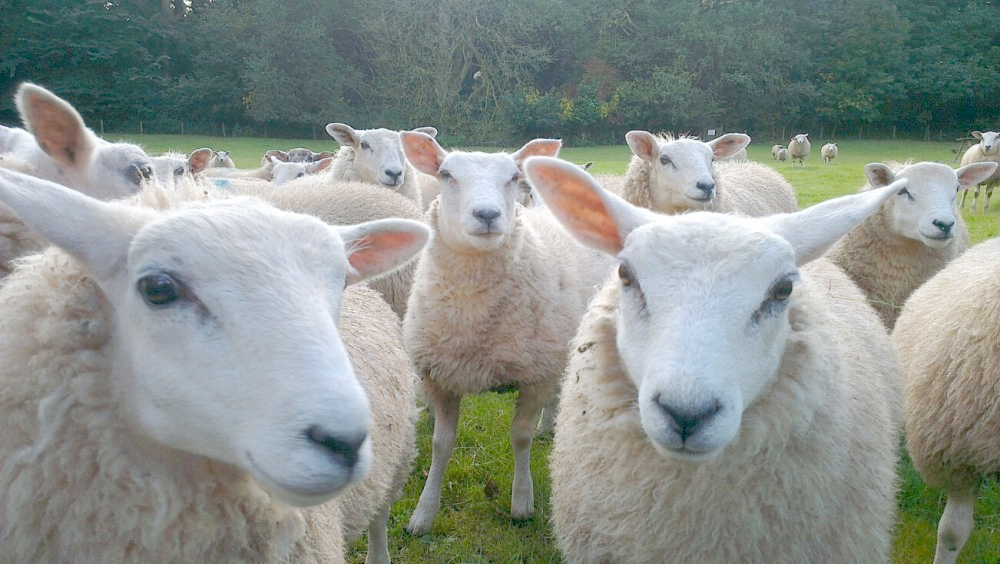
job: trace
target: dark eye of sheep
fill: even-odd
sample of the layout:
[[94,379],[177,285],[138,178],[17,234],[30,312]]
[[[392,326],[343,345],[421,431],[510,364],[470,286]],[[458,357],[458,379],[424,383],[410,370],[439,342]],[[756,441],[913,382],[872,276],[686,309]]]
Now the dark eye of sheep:
[[182,176],[185,172],[185,168],[180,166],[174,169],[174,176]]
[[906,195],[905,196],[911,201],[915,200],[914,199],[913,197],[905,187],[901,188],[897,195],[902,196]]
[[366,142],[361,142],[360,145],[361,149],[366,150],[366,151],[371,150],[370,144]]
[[772,299],[783,301],[789,298],[793,290],[793,282],[789,279],[783,279],[774,285],[771,291],[771,295]]
[[452,175],[446,170],[439,170],[439,175],[442,180],[447,180],[452,178]]
[[180,297],[181,291],[180,286],[173,278],[166,274],[158,273],[146,276],[140,279],[137,284],[137,288],[145,301],[152,306],[163,306],[175,301]]
[[660,162],[662,165],[666,165],[671,164],[671,163],[670,159],[666,156],[661,156],[660,158]]
[[619,264],[618,274],[621,282],[623,286],[629,286],[632,284],[633,280],[632,274],[628,268],[625,264]]

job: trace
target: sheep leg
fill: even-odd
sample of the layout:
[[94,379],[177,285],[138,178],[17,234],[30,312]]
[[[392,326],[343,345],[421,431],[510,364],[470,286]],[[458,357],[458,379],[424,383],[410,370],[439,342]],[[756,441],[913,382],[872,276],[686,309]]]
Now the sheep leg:
[[390,510],[391,504],[387,503],[378,511],[368,529],[368,547],[365,564],[391,564],[388,548],[388,539],[387,528],[390,515]]
[[442,484],[446,468],[453,453],[457,431],[459,413],[460,397],[450,393],[442,392],[440,393],[428,393],[425,398],[434,409],[435,416],[432,443],[432,454],[430,470],[416,508],[407,527],[411,534],[417,535],[429,532],[440,506]]
[[960,203],[958,205],[958,209],[960,210],[964,210],[966,200],[969,190],[967,187],[966,189],[962,191],[962,195]]
[[970,212],[975,212],[977,200],[980,194],[980,189],[978,184],[974,189],[972,201],[970,207]]
[[533,517],[533,486],[530,463],[530,453],[535,424],[543,407],[550,397],[550,393],[538,393],[541,391],[530,387],[521,386],[511,430],[511,440],[514,457],[514,472],[511,499],[511,517],[516,520],[523,520]]
[[983,202],[983,213],[988,212],[989,208],[989,202],[993,192],[993,187],[991,186],[985,190]]
[[970,489],[954,489],[949,491],[945,508],[939,523],[937,534],[937,544],[934,564],[951,564],[955,563],[960,552],[970,536],[974,525],[974,508],[978,486]]

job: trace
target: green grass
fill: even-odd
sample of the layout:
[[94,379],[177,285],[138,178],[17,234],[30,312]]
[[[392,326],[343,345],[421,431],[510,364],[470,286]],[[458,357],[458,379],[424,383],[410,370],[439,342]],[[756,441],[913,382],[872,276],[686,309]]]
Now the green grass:
[[[430,462],[430,436],[433,428],[425,414],[418,423],[418,458],[401,500],[394,507],[389,526],[391,556],[397,562],[488,563],[532,563],[560,561],[548,521],[550,515],[547,458],[551,449],[551,438],[537,438],[532,449],[532,465],[535,482],[536,516],[526,523],[513,523],[509,517],[511,477],[514,468],[508,436],[515,395],[491,393],[463,399],[456,449],[447,471],[442,492],[442,507],[429,534],[413,537],[404,528],[417,502]],[[813,153],[802,168],[772,160],[769,143],[752,143],[748,150],[750,158],[773,166],[795,186],[802,208],[833,197],[855,192],[865,183],[864,165],[871,162],[904,161],[936,161],[954,166],[954,144],[907,141],[838,140],[839,156],[831,164],[824,164],[818,153],[823,140],[816,140]],[[904,453],[899,469],[900,485],[899,506],[893,563],[928,563],[933,560],[937,522],[944,508],[945,494],[926,487]],[[230,151],[238,167],[257,167],[264,150],[275,148],[286,150],[300,145],[317,151],[337,149],[334,141],[157,136],[109,135],[110,139],[125,138],[138,143],[154,154],[168,149],[187,152],[203,146]],[[1000,564],[1000,482],[991,479],[982,487],[976,509],[974,533],[958,560],[963,564]],[[578,164],[593,160],[592,174],[623,174],[631,154],[624,143],[614,147],[566,147],[559,156]],[[964,214],[973,243],[1000,235],[1000,214],[996,205],[991,213]],[[362,538],[349,554],[349,563],[364,562],[365,542]]]

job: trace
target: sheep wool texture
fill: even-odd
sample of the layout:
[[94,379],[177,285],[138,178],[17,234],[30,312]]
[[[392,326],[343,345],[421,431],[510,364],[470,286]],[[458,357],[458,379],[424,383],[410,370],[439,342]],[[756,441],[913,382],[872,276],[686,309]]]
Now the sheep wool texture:
[[[337,152],[332,163],[329,168],[329,174],[333,179],[343,181],[364,181],[355,165],[356,150],[350,146],[342,146]],[[427,206],[422,203],[420,177],[427,176],[417,172],[410,163],[404,160],[403,168],[404,181],[400,186],[384,188],[393,190],[415,202],[423,209]]]
[[996,440],[1000,430],[1000,396],[996,390],[1000,381],[1000,238],[993,238],[974,246],[928,281],[911,295],[897,321],[893,336],[901,359],[906,403],[906,441],[913,463],[929,486],[948,490],[973,488],[982,478],[1000,473],[1000,446]]
[[[885,326],[892,330],[903,305],[911,293],[963,252],[969,247],[969,235],[967,227],[960,214],[955,213],[955,240],[944,248],[931,248],[920,241],[900,236],[891,230],[891,212],[894,201],[889,199],[880,209],[859,224],[829,250],[826,256],[843,269],[861,289]],[[866,185],[861,191],[871,190],[870,185]]]
[[714,460],[698,463],[674,460],[659,454],[642,430],[635,386],[625,373],[617,352],[616,333],[619,281],[611,280],[592,301],[572,345],[570,362],[564,379],[551,459],[553,524],[559,548],[568,563],[631,562],[635,563],[688,562],[709,563],[758,562],[799,564],[804,562],[873,563],[889,561],[896,505],[897,413],[901,406],[899,372],[890,340],[855,286],[833,265],[821,258],[803,267],[789,310],[791,332],[779,373],[755,403],[746,407],[738,437]]

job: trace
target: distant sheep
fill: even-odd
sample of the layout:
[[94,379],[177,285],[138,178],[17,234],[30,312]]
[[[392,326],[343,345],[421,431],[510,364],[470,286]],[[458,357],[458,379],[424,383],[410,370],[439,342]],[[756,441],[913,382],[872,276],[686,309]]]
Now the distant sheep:
[[997,385],[1000,379],[1000,238],[993,238],[971,248],[939,272],[911,295],[898,318],[893,335],[902,364],[905,389],[906,444],[914,465],[927,485],[947,492],[947,501],[938,526],[935,564],[953,564],[973,531],[975,502],[981,481],[1000,473],[1000,449],[997,440],[1000,418],[1000,396]]
[[157,181],[170,185],[174,185],[183,178],[193,178],[193,175],[200,173],[206,169],[214,154],[211,148],[201,148],[191,152],[190,156],[175,152],[168,152],[158,156],[151,157],[153,176]]
[[821,155],[825,163],[829,164],[832,160],[838,156],[839,151],[837,145],[834,143],[825,143],[821,148]]
[[753,161],[731,162],[723,160],[744,148],[751,141],[748,135],[734,133],[726,134],[707,142],[685,137],[674,138],[670,133],[657,136],[643,130],[632,130],[625,135],[633,154],[621,187],[608,187],[633,204],[664,213],[678,213],[693,210],[710,210],[722,212],[737,212],[746,215],[759,216],[796,211],[798,206],[794,190],[784,177],[771,167]]
[[785,147],[781,146],[783,145],[776,144],[772,146],[771,151],[772,157],[773,159],[778,160],[778,151]]
[[790,159],[789,153],[787,148],[781,147],[778,151],[776,159],[781,162],[784,162]]
[[789,142],[787,146],[788,151],[793,167],[797,161],[800,166],[804,166],[804,161],[809,155],[811,151],[811,145],[808,139],[808,133],[796,134]]
[[328,157],[314,162],[310,161],[304,162],[285,162],[281,161],[275,157],[272,157],[273,161],[271,184],[275,187],[279,187],[292,180],[320,172],[327,169],[333,163],[334,157]]
[[25,82],[19,86],[15,95],[15,103],[26,129],[0,126],[0,154],[11,154],[34,166],[36,176],[68,186],[95,198],[108,200],[126,197],[138,192],[142,183],[152,177],[152,162],[143,149],[133,144],[107,142],[88,129],[79,113],[67,102],[41,86]]
[[[424,190],[433,199],[433,192],[437,183],[435,179],[418,173],[406,160],[399,138],[400,132],[383,128],[363,130],[356,130],[350,126],[342,123],[331,123],[326,126],[327,133],[337,141],[341,146],[330,169],[330,173],[334,179],[366,182],[392,189],[413,200],[425,210],[430,202],[424,202]],[[423,127],[415,130],[426,134],[433,138],[438,134],[434,127]]]
[[206,168],[236,168],[236,164],[231,157],[229,151],[215,151],[210,159]]
[[511,431],[514,465],[510,512],[513,519],[526,519],[534,514],[534,493],[530,467],[530,453],[535,423],[543,407],[553,398],[565,366],[568,345],[590,296],[610,270],[610,261],[574,242],[544,206],[524,207],[516,204],[523,160],[532,155],[556,155],[560,141],[536,138],[514,153],[445,152],[429,134],[402,131],[401,138],[406,157],[416,169],[440,181],[440,193],[424,217],[432,232],[431,242],[419,258],[403,327],[405,345],[421,382],[422,395],[435,416],[431,462],[424,488],[406,530],[415,535],[430,531],[440,506],[445,473],[455,445],[461,399],[464,395],[517,386],[519,394]]
[[992,174],[996,167],[996,163],[977,163],[954,170],[948,165],[931,162],[890,164],[872,163],[864,167],[869,182],[861,188],[862,192],[883,187],[904,178],[907,185],[883,204],[882,208],[870,216],[831,248],[827,256],[845,271],[863,291],[885,325],[891,330],[902,306],[911,293],[952,260],[969,247],[969,234],[964,221],[955,209],[957,190],[977,183]]
[[[343,561],[344,533],[385,522],[396,485],[412,464],[413,377],[402,347],[399,321],[371,290],[343,288],[408,260],[427,242],[428,229],[416,221],[391,220],[335,229],[314,218],[283,212],[252,197],[211,202],[192,184],[168,191],[152,183],[139,195],[142,205],[99,202],[61,186],[0,170],[0,200],[58,247],[24,260],[0,289],[0,388],[0,531],[5,559],[17,562],[230,562]],[[387,551],[371,560],[386,561]]]
[[560,400],[550,464],[552,479],[552,519],[557,542],[566,563],[647,562],[888,563],[896,514],[896,469],[901,397],[898,364],[889,336],[852,282],[822,255],[823,250],[903,186],[900,182],[881,190],[827,201],[797,213],[758,218],[700,212],[667,216],[636,207],[601,189],[586,173],[555,159],[532,158],[526,165],[529,178],[553,213],[577,239],[618,259],[618,271],[592,300],[573,343]]
[[[994,132],[986,132],[972,131],[972,137],[979,139],[979,143],[971,146],[964,154],[961,160],[961,166],[977,162],[996,162],[1000,165],[1000,133]],[[968,211],[975,212],[977,200],[982,192],[983,198],[983,212],[987,212],[989,208],[989,201],[994,189],[1000,182],[1000,169],[995,174],[975,186],[974,195]],[[959,208],[964,209],[965,200],[968,191],[968,187],[963,193]]]

